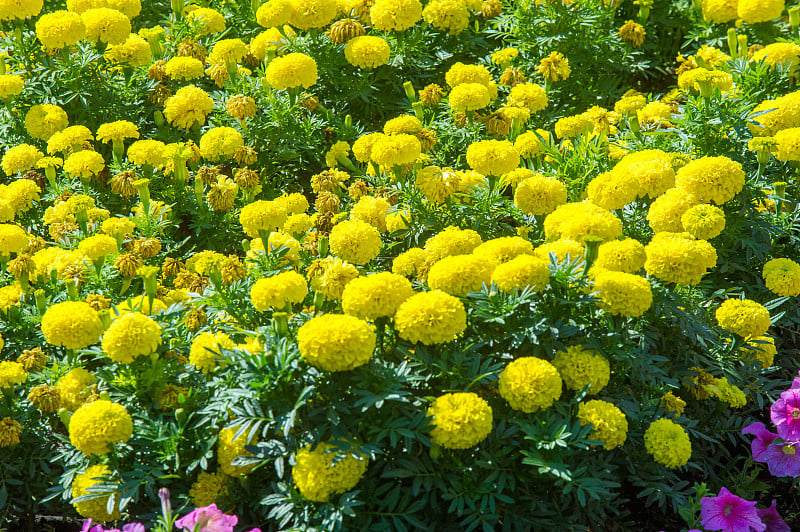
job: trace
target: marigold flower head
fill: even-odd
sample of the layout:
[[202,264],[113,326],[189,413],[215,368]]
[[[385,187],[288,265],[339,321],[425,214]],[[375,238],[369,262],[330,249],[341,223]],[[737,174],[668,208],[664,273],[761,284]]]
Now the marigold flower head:
[[0,388],[12,388],[17,385],[24,383],[27,379],[27,374],[22,364],[18,362],[10,361],[0,361]]
[[267,81],[273,89],[278,90],[303,87],[307,89],[316,83],[318,74],[317,71],[317,65],[313,58],[301,53],[291,53],[284,56],[273,59],[266,68],[265,75]]
[[544,88],[539,85],[532,83],[518,83],[513,86],[509,94],[508,99],[509,104],[513,106],[516,105],[528,108],[532,114],[542,110],[548,106],[548,98]]
[[300,327],[297,334],[298,346],[301,356],[313,365],[328,371],[348,371],[365,364],[369,361],[375,348],[376,338],[374,331],[366,321],[348,315],[324,314],[313,318]]
[[86,39],[93,41],[101,41],[113,45],[123,44],[131,32],[131,24],[130,19],[121,12],[107,7],[100,7],[86,10],[81,14],[81,18],[86,28]]
[[475,231],[471,229],[461,229],[453,226],[449,226],[427,240],[424,247],[425,252],[427,252],[431,261],[435,262],[447,256],[456,255],[464,255],[472,253],[474,249],[482,243],[480,235]]
[[69,124],[68,118],[66,112],[60,107],[56,105],[46,104],[39,104],[30,108],[25,117],[25,125],[28,132],[32,137],[46,141],[56,132],[66,128]]
[[695,196],[677,188],[671,188],[662,195],[657,198],[650,206],[647,216],[648,223],[655,233],[664,232],[678,233],[683,231],[682,218],[683,214],[692,207],[701,203]]
[[2,74],[0,77],[0,99],[6,99],[21,94],[24,86],[24,81],[21,76],[13,74]]
[[586,193],[589,200],[593,203],[609,211],[621,209],[626,205],[634,201],[640,194],[640,184],[638,179],[630,173],[626,172],[617,172],[612,170],[600,174],[590,181],[586,189]]
[[568,59],[558,52],[553,51],[546,57],[542,59],[537,67],[537,72],[544,77],[546,81],[555,82],[561,80],[565,80],[570,77],[571,71]]
[[491,275],[491,280],[501,292],[511,293],[515,290],[522,290],[526,288],[530,288],[538,292],[542,291],[548,286],[550,279],[549,261],[530,255],[520,255],[515,258],[496,267]]
[[707,22],[711,22],[717,24],[723,24],[735,20],[738,16],[737,10],[738,2],[734,0],[707,0],[702,3],[702,11],[703,17]]
[[56,50],[71,46],[85,37],[86,29],[80,14],[68,11],[59,10],[52,13],[42,15],[36,22],[36,35],[42,44],[47,49]]
[[266,28],[278,27],[289,23],[293,12],[293,5],[291,0],[268,0],[259,7],[256,13],[256,20],[258,24]]
[[433,0],[426,5],[422,12],[422,18],[430,25],[439,30],[444,31],[452,35],[457,35],[469,26],[470,14],[465,4],[459,0]]
[[634,48],[641,46],[644,41],[646,34],[643,26],[629,19],[623,26],[619,28],[618,33],[620,37],[623,41],[629,43]]
[[610,366],[608,360],[596,351],[577,346],[567,346],[566,351],[557,351],[552,363],[558,371],[567,388],[576,392],[582,390],[588,384],[592,384],[587,393],[591,395],[596,395],[608,384],[610,377]]
[[743,337],[757,337],[765,335],[771,323],[769,312],[764,306],[751,300],[728,299],[721,304],[715,312],[715,316],[720,327],[730,332]]
[[303,276],[293,271],[286,271],[271,277],[260,279],[252,286],[250,293],[251,301],[256,309],[263,312],[271,308],[275,310],[282,310],[292,305],[300,303],[304,300],[308,292],[306,281]]
[[244,144],[243,136],[237,130],[230,127],[215,127],[208,130],[201,138],[199,144],[202,156],[206,159],[212,161],[217,161],[221,159],[228,159],[232,157],[238,148]]
[[528,413],[549,408],[556,401],[560,398],[562,391],[562,380],[556,368],[548,361],[534,357],[521,357],[508,364],[500,374],[498,382],[499,393],[509,404],[513,409]]
[[225,362],[222,358],[221,349],[233,349],[235,345],[232,339],[226,333],[216,333],[204,332],[197,336],[193,341],[190,349],[189,362],[202,372],[207,373],[217,368],[218,365],[224,366]]
[[446,82],[452,89],[462,83],[478,83],[488,87],[492,82],[491,74],[485,66],[481,65],[468,65],[458,62],[449,68],[445,76]]
[[319,262],[319,273],[313,276],[309,270],[310,285],[312,289],[322,292],[325,297],[329,299],[337,300],[341,298],[345,286],[352,280],[358,277],[359,273],[355,266],[336,257],[329,256]]
[[440,290],[434,290],[430,292],[418,293],[404,301],[395,314],[395,327],[400,337],[412,343],[420,342],[426,345],[431,345],[448,342],[454,339],[463,332],[466,327],[466,314],[462,301]]
[[69,430],[71,443],[79,450],[89,456],[97,454],[105,454],[110,451],[109,444],[116,443],[124,443],[132,436],[133,426],[131,417],[123,406],[106,400],[98,400],[84,405],[77,409],[70,419]]
[[223,473],[209,473],[202,470],[198,476],[197,480],[192,484],[189,490],[189,495],[193,504],[197,507],[204,507],[219,502],[220,499],[228,495],[227,482],[229,477]]
[[154,353],[161,342],[161,327],[152,318],[136,312],[124,314],[115,319],[103,336],[102,347],[110,359],[120,363],[131,363],[136,358]]
[[391,51],[388,43],[382,37],[362,35],[348,40],[344,50],[345,59],[352,65],[364,69],[371,69],[386,64],[389,60]]
[[647,452],[653,456],[654,460],[670,469],[686,465],[691,457],[691,443],[688,435],[681,425],[669,419],[662,418],[651,422],[644,435],[644,441]]
[[195,124],[204,124],[207,116],[212,110],[214,106],[214,101],[205,91],[193,85],[188,85],[178,90],[174,95],[169,97],[165,102],[164,113],[165,118],[173,125],[181,129],[188,129]]
[[706,240],[696,240],[687,235],[668,233],[657,233],[645,249],[647,259],[644,265],[646,272],[664,282],[691,285],[697,285],[707,270],[715,266],[717,261],[717,252]]
[[71,370],[56,382],[56,387],[58,391],[61,405],[69,411],[74,411],[84,404],[90,396],[92,392],[91,387],[97,381],[96,377],[85,369],[80,367]]
[[762,269],[762,276],[768,289],[777,295],[788,297],[794,297],[800,295],[800,264],[790,259],[784,258],[775,258],[767,262]]
[[587,236],[593,236],[608,242],[622,235],[622,225],[620,220],[603,208],[587,202],[567,203],[559,206],[545,218],[544,227],[546,236],[550,239],[566,238],[581,242]]
[[220,432],[217,450],[217,458],[219,466],[223,473],[233,477],[241,477],[251,472],[256,466],[256,464],[252,464],[240,466],[231,464],[237,457],[249,457],[253,454],[246,450],[244,446],[251,445],[255,445],[257,442],[255,436],[248,441],[248,434],[246,431],[237,438],[235,437],[240,428],[238,427],[224,429]]
[[112,63],[120,63],[125,64],[131,67],[140,67],[149,64],[152,59],[151,47],[147,41],[135,33],[130,33],[122,43],[108,46],[104,54],[105,59]]
[[602,442],[605,449],[610,450],[623,444],[627,438],[628,424],[625,414],[613,404],[602,400],[592,400],[579,404],[578,415],[581,425],[593,425],[593,431],[589,438]]
[[493,417],[491,408],[486,401],[474,393],[448,393],[437,398],[428,408],[427,415],[433,418],[431,436],[434,443],[449,449],[467,449],[480,443],[491,433]]
[[12,176],[18,173],[24,173],[35,167],[38,162],[45,156],[40,150],[33,146],[28,144],[21,144],[8,149],[3,156],[0,165],[7,176]]
[[81,349],[97,343],[103,330],[102,324],[96,311],[86,303],[80,302],[68,301],[51,305],[47,310],[42,318],[41,328],[47,343],[57,346],[63,346],[67,349]]
[[422,13],[423,9],[419,0],[375,0],[369,11],[369,16],[373,27],[378,30],[383,31],[402,31],[409,28],[422,18]]
[[689,208],[681,217],[681,222],[683,229],[697,239],[706,240],[713,238],[719,235],[725,227],[725,214],[721,209],[715,206],[707,204],[700,204]]
[[329,236],[330,249],[332,253],[353,264],[362,265],[371,261],[379,254],[382,244],[379,231],[368,223],[358,220],[349,220],[338,224],[334,227]]
[[491,277],[495,264],[493,260],[485,256],[471,255],[453,255],[443,258],[432,266],[428,273],[427,280],[430,287],[435,290],[440,290],[451,295],[463,297],[472,292],[480,291],[481,286],[491,284]]
[[472,169],[481,174],[499,176],[513,170],[519,166],[520,160],[519,152],[511,142],[503,140],[486,140],[474,142],[468,147],[466,157],[468,163]]
[[482,109],[489,105],[491,101],[491,97],[488,88],[484,85],[477,83],[462,83],[453,88],[448,98],[449,105],[454,111],[458,112],[473,111]]
[[790,73],[794,73],[800,66],[800,45],[788,42],[776,42],[765,46],[753,54],[749,59],[754,62],[764,61],[767,65],[774,66],[780,64],[785,65]]
[[716,157],[703,157],[690,162],[676,172],[676,187],[702,200],[711,201],[718,205],[726,203],[742,190],[745,180],[744,172],[740,164],[723,156]]
[[[108,504],[109,500],[114,494],[89,499],[85,501],[73,503],[76,510],[80,515],[93,521],[101,523],[114,520],[120,518],[120,513],[118,507],[118,503],[114,504],[112,512],[108,512]],[[109,474],[110,472],[107,465],[98,464],[88,467],[84,473],[76,475],[72,483],[72,497],[77,498],[97,492],[91,490],[92,487],[103,482],[100,478]]]
[[368,459],[361,455],[357,457],[349,453],[343,458],[333,463],[338,454],[334,452],[325,452],[334,447],[328,443],[321,443],[312,450],[312,446],[308,445],[297,452],[295,465],[292,469],[292,476],[301,494],[308,499],[317,502],[327,502],[330,496],[348,491],[354,487],[365,474],[368,464]]
[[400,166],[415,162],[421,153],[421,144],[419,140],[416,136],[407,134],[395,134],[393,135],[383,135],[377,138],[371,147],[370,154],[370,158],[374,163],[389,167]]

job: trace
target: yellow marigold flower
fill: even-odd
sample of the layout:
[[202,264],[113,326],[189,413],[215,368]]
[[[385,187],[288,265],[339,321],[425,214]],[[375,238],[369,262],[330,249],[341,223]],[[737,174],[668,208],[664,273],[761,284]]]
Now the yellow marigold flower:
[[307,89],[316,83],[318,74],[317,71],[317,65],[313,58],[301,53],[291,53],[284,56],[273,59],[266,68],[265,75],[267,81],[272,88],[276,90],[281,90],[289,88],[297,88],[302,87]]
[[529,241],[517,236],[510,236],[496,238],[485,242],[476,247],[473,251],[473,255],[485,257],[496,263],[505,263],[515,258],[520,255],[529,255],[533,253],[533,246]]
[[102,260],[105,256],[116,253],[118,250],[116,239],[104,234],[98,234],[87,238],[81,241],[78,247],[78,251],[86,256],[92,261]]
[[32,137],[46,141],[56,132],[66,128],[69,124],[68,118],[66,112],[60,107],[56,105],[46,104],[39,104],[30,108],[25,117],[25,125],[28,132]]
[[454,111],[458,112],[473,111],[482,109],[489,105],[491,101],[490,93],[486,86],[478,83],[463,83],[453,88],[448,98],[449,105]]
[[382,244],[380,234],[376,228],[365,222],[358,220],[349,220],[336,225],[330,233],[329,240],[331,252],[344,260],[357,265],[362,265],[371,261],[379,254]]
[[424,248],[429,255],[431,261],[435,262],[447,256],[456,255],[463,255],[470,254],[476,247],[482,243],[480,235],[472,229],[461,229],[453,226],[449,226],[426,241]]
[[359,276],[358,271],[355,266],[344,261],[336,257],[329,256],[322,260],[320,265],[321,273],[312,277],[309,272],[311,289],[322,292],[325,297],[329,299],[337,300],[341,298],[345,285]]
[[243,207],[239,215],[239,220],[246,234],[252,238],[259,238],[259,231],[274,231],[279,229],[286,223],[287,215],[285,207],[277,201],[270,201],[258,200]]
[[568,346],[566,351],[557,351],[552,363],[557,370],[567,388],[576,392],[591,384],[590,388],[587,393],[591,395],[597,395],[608,383],[610,379],[610,366],[608,360],[600,354],[590,349],[585,349],[581,346]]
[[[24,350],[23,353],[18,356],[17,360],[23,367],[24,371],[39,371],[45,368],[47,364],[48,358],[38,346],[34,348]],[[2,348],[4,343],[0,336],[0,351]]]
[[661,150],[646,150],[625,155],[614,168],[614,172],[627,174],[633,176],[639,181],[640,189],[640,196],[644,197],[657,198],[675,185],[675,175],[669,155]]
[[408,115],[402,115],[387,121],[384,126],[384,135],[404,134],[415,135],[422,131],[422,124],[417,117]]
[[498,382],[499,393],[509,404],[512,408],[526,413],[530,413],[549,408],[556,401],[560,398],[562,391],[562,380],[556,368],[548,361],[534,357],[521,357],[508,364],[500,374]]
[[340,164],[339,160],[347,157],[347,155],[350,150],[349,142],[339,141],[333,144],[325,156],[326,164],[329,168],[335,168]]
[[784,258],[775,258],[767,262],[764,266],[762,271],[762,275],[768,289],[779,296],[794,297],[800,295],[800,264],[790,259]]
[[110,452],[109,444],[116,443],[124,443],[132,436],[133,426],[131,417],[123,406],[106,400],[98,400],[82,406],[75,411],[70,420],[69,426],[70,440],[75,447],[86,455],[105,454]]
[[275,27],[269,29],[259,34],[252,39],[250,45],[250,53],[260,61],[264,61],[268,51],[280,54],[284,53],[289,42],[287,38],[293,38],[296,32],[288,25],[283,27],[283,34]]
[[466,6],[460,0],[433,0],[425,6],[422,12],[422,16],[424,20],[438,30],[444,31],[452,35],[457,35],[467,28],[469,24],[470,14]]
[[246,450],[244,446],[251,445],[255,445],[257,442],[255,436],[249,440],[247,432],[245,432],[237,438],[235,437],[240,428],[238,427],[224,429],[220,432],[217,450],[217,459],[219,466],[223,473],[233,477],[242,477],[250,473],[256,466],[255,464],[240,466],[231,464],[237,457],[249,457],[253,454]]
[[130,19],[132,19],[139,15],[141,11],[141,0],[108,0],[108,7],[119,11],[126,15]]
[[303,276],[293,271],[286,271],[271,277],[260,279],[253,285],[250,291],[251,301],[256,309],[263,312],[271,308],[277,310],[283,310],[292,305],[300,303],[304,300],[308,292],[306,281]]
[[391,206],[387,200],[383,198],[377,198],[370,196],[363,196],[353,207],[350,214],[351,219],[365,222],[373,226],[381,232],[386,232],[386,217]]
[[131,363],[136,358],[154,353],[161,342],[161,327],[151,318],[140,313],[125,313],[114,320],[103,336],[102,347],[110,359],[120,363]]
[[623,26],[618,29],[618,34],[622,40],[630,44],[634,48],[639,47],[644,41],[646,33],[643,26],[629,19]]
[[588,133],[593,129],[593,125],[589,118],[584,114],[580,114],[578,115],[563,117],[556,122],[554,127],[556,135],[559,139],[564,139],[579,136]]
[[90,388],[97,380],[94,375],[83,368],[74,368],[56,382],[56,387],[58,391],[61,405],[69,411],[74,411],[84,404],[90,396],[92,392]]
[[715,266],[717,261],[717,255],[715,249],[706,240],[694,240],[689,235],[669,233],[657,233],[651,241],[645,248],[647,259],[644,266],[647,273],[665,282],[692,285],[698,284],[707,270]]
[[765,369],[772,366],[774,362],[774,358],[777,354],[777,350],[775,344],[775,339],[769,336],[760,336],[756,337],[748,337],[745,346],[741,347],[741,358],[746,361],[751,362],[758,362],[761,368]]
[[330,496],[348,491],[358,483],[366,471],[368,464],[368,459],[361,455],[357,457],[349,453],[343,458],[333,463],[338,453],[326,452],[334,446],[328,443],[321,443],[312,450],[312,446],[308,445],[297,452],[296,463],[292,469],[292,476],[301,494],[308,499],[317,502],[327,502]]
[[204,373],[214,370],[218,365],[224,368],[225,362],[222,356],[221,349],[233,349],[236,345],[226,333],[215,333],[204,332],[197,336],[193,341],[190,348],[189,363]]
[[86,28],[79,14],[68,11],[59,10],[48,14],[42,15],[36,22],[36,33],[37,37],[46,49],[56,50],[71,46],[85,37],[86,32]]
[[519,152],[511,142],[503,140],[485,140],[474,142],[468,146],[466,157],[468,163],[472,169],[481,174],[499,176],[513,170],[519,166],[520,160]]
[[268,0],[259,7],[256,13],[256,20],[258,24],[266,28],[278,27],[289,23],[293,12],[293,6],[291,0]]
[[492,82],[491,74],[485,66],[481,65],[466,65],[458,61],[449,69],[445,76],[447,84],[452,88],[464,83],[478,83],[488,87]]
[[288,22],[290,25],[303,30],[308,30],[312,28],[321,28],[331,23],[339,12],[339,9],[336,0],[291,0],[292,10],[290,14]]
[[686,405],[686,402],[679,397],[674,395],[672,391],[670,391],[663,395],[660,401],[661,404],[667,413],[675,412],[678,416],[682,415]]
[[430,201],[437,204],[443,203],[447,198],[451,197],[461,189],[461,182],[457,173],[448,168],[442,168],[435,166],[427,166],[417,172],[415,186]]
[[237,130],[230,127],[215,127],[208,130],[201,138],[199,144],[202,156],[207,160],[214,161],[231,158],[234,154],[244,143],[243,137]]
[[455,297],[451,296],[440,290],[417,293],[408,299],[400,306],[395,315],[395,327],[400,337],[412,343],[420,342],[426,345],[432,345],[452,341],[463,332],[466,327],[466,313],[462,302]]
[[296,193],[285,194],[273,200],[284,207],[288,215],[295,215],[303,213],[309,209],[309,203],[306,197],[301,193],[294,192]]
[[644,246],[636,240],[629,238],[622,240],[616,240],[604,243],[600,245],[597,258],[594,263],[595,266],[603,269],[628,273],[636,273],[643,267],[646,260],[646,255]]
[[342,294],[342,308],[345,313],[361,319],[373,321],[381,317],[392,317],[402,303],[414,294],[411,284],[407,279],[397,274],[386,272],[381,272],[354,279],[346,285]]
[[254,116],[257,111],[257,107],[255,101],[252,97],[246,96],[242,94],[238,94],[229,98],[226,104],[226,109],[231,116],[237,119],[242,120]]
[[99,126],[97,130],[97,139],[105,144],[111,141],[122,141],[126,139],[138,139],[140,135],[137,126],[131,122],[126,120],[120,120],[115,122],[105,123]]
[[389,60],[391,51],[388,43],[382,37],[362,35],[353,38],[348,41],[345,47],[344,52],[346,60],[352,65],[364,69],[371,69],[386,64]]
[[86,28],[86,39],[92,41],[100,41],[113,45],[122,44],[131,32],[131,23],[129,18],[119,11],[105,7],[89,9],[81,13],[81,18]]
[[0,99],[7,99],[13,96],[21,94],[24,86],[24,81],[22,77],[14,74],[2,74],[0,77]]
[[566,238],[581,242],[587,236],[594,236],[606,241],[614,240],[622,235],[622,225],[620,220],[603,208],[587,202],[580,203],[567,203],[559,206],[545,218],[544,225],[545,233],[548,239]]
[[79,152],[73,153],[64,161],[64,172],[84,178],[88,178],[100,173],[105,167],[105,162],[101,154],[93,151],[85,150]]
[[397,134],[393,135],[383,135],[375,140],[371,147],[370,153],[370,157],[373,162],[379,165],[390,167],[408,164],[415,162],[421,153],[421,145],[419,140],[416,136],[407,134]]
[[202,77],[204,73],[204,66],[201,61],[193,57],[178,56],[172,58],[166,62],[165,70],[171,79],[182,80],[187,80],[196,79]]
[[707,204],[700,204],[690,208],[681,216],[681,223],[684,230],[689,233],[697,239],[706,240],[716,237],[721,233],[725,226],[725,215],[723,211],[717,207]]
[[587,196],[592,203],[610,211],[620,209],[632,202],[640,195],[640,184],[638,180],[632,173],[626,172],[617,172],[612,170],[600,174],[590,181],[586,189]]
[[492,53],[491,58],[492,63],[497,65],[501,68],[505,68],[511,64],[519,55],[519,50],[515,48],[509,47],[496,51]]
[[547,81],[554,82],[561,80],[565,80],[571,75],[571,69],[569,65],[568,59],[558,52],[553,51],[546,57],[542,59],[537,67],[537,72],[544,77]]
[[235,38],[231,39],[221,39],[215,43],[208,57],[210,63],[226,62],[239,63],[247,53],[247,45],[240,39]]
[[545,146],[551,143],[550,133],[544,130],[539,129],[535,131],[527,131],[519,135],[515,141],[515,146],[523,158],[532,158],[537,157],[545,152]]
[[691,443],[688,435],[681,425],[669,419],[662,418],[651,422],[644,435],[644,441],[647,452],[653,456],[654,460],[670,469],[686,465],[691,457]]
[[766,100],[762,102],[753,109],[753,114],[764,113],[759,116],[751,118],[757,124],[747,124],[754,135],[765,136],[770,136],[783,129],[789,128],[800,127],[800,91],[796,91],[786,95],[770,100]]
[[633,317],[641,316],[651,306],[653,297],[650,284],[644,277],[622,272],[599,269],[592,275],[593,289],[597,291],[598,305],[604,310],[614,315]]
[[164,155],[166,146],[163,142],[151,139],[138,140],[131,144],[127,152],[128,160],[132,163],[138,166],[148,166],[158,167],[163,166],[166,162]]
[[359,162],[366,163],[372,160],[372,150],[375,144],[386,137],[386,135],[382,133],[372,133],[370,134],[362,135],[353,143],[352,150],[354,155]]
[[[118,508],[118,501],[113,505],[113,509],[110,514],[107,509],[109,500],[114,494],[89,499],[85,501],[72,503],[76,510],[80,515],[93,521],[101,523],[118,519],[121,515]],[[107,465],[98,464],[88,467],[84,473],[76,475],[72,483],[72,497],[77,498],[95,493],[91,488],[97,484],[105,482],[99,477],[108,476],[110,472]]]
[[80,302],[68,301],[51,305],[47,310],[42,318],[41,326],[45,339],[50,345],[63,346],[67,349],[82,349],[98,342],[103,330],[102,324],[96,311],[86,303]]
[[13,446],[19,444],[20,440],[19,438],[24,429],[20,423],[8,417],[4,417],[0,422],[0,448]]
[[520,83],[513,86],[509,94],[508,99],[509,104],[528,108],[532,114],[542,110],[548,106],[548,98],[546,93],[543,88],[539,85],[531,83]]
[[800,66],[800,46],[794,43],[782,42],[777,42],[768,45],[759,50],[750,57],[750,61],[757,62],[763,61],[767,64],[771,66],[782,64],[786,66],[790,73],[794,73]]
[[642,109],[647,103],[645,96],[638,93],[627,95],[627,93],[622,98],[615,103],[614,111],[622,115],[631,115]]
[[109,218],[103,222],[101,228],[103,232],[112,236],[122,236],[130,234],[133,232],[136,226],[134,222],[127,218]]
[[419,0],[375,0],[369,11],[369,16],[373,27],[378,30],[383,31],[402,31],[411,27],[422,18],[422,6]]
[[190,12],[186,17],[186,20],[196,25],[197,29],[196,35],[199,37],[223,32],[226,28],[226,24],[225,19],[222,14],[215,10],[210,8],[199,8]]
[[[7,312],[11,306],[21,306],[22,291],[21,290],[19,284],[13,284],[0,288],[0,309]],[[0,350],[3,345],[2,338],[0,338]]]
[[39,160],[43,158],[44,154],[34,146],[26,144],[21,144],[6,151],[0,163],[6,175],[12,176],[18,173],[23,173],[35,167]]
[[228,494],[227,484],[228,478],[224,473],[209,473],[201,470],[197,479],[191,486],[189,492],[193,504],[197,507],[202,507],[217,503]]
[[715,316],[719,325],[725,330],[743,337],[759,337],[765,335],[771,323],[769,312],[764,306],[751,300],[728,299],[721,304],[715,312]]
[[485,256],[469,255],[453,255],[444,258],[434,264],[428,272],[427,282],[433,290],[440,290],[451,295],[463,297],[472,292],[480,291],[482,286],[491,284],[491,277],[495,264],[492,260]]
[[735,20],[738,16],[738,0],[706,0],[701,3],[703,17],[707,22],[711,22],[717,24],[723,24]]
[[195,124],[204,125],[207,116],[212,110],[214,106],[214,101],[205,91],[193,85],[189,85],[180,89],[172,96],[165,101],[164,115],[171,124],[181,129],[188,129]]
[[729,383],[726,377],[714,378],[714,386],[715,390],[714,395],[733,408],[738,408],[746,405],[747,401],[746,396],[742,390],[736,386]]
[[0,21],[18,19],[23,20],[30,17],[34,17],[39,14],[43,6],[43,0],[7,0],[0,3]]
[[10,361],[0,361],[0,388],[12,388],[17,385],[24,383],[27,379],[27,375],[22,364],[18,362]]
[[313,318],[300,327],[297,334],[298,347],[302,357],[315,366],[328,371],[347,371],[366,364],[372,356],[376,342],[376,336],[371,326],[365,321],[348,315],[324,314]]
[[682,218],[683,214],[692,207],[701,203],[694,195],[689,194],[682,190],[677,188],[671,188],[653,202],[650,207],[647,216],[647,221],[655,233],[666,232],[678,233],[683,231]]
[[745,180],[744,172],[740,164],[723,156],[717,157],[703,157],[690,162],[676,172],[676,187],[702,200],[709,200],[719,205],[723,204],[731,199],[742,190]]
[[431,107],[432,108],[438,106],[441,101],[441,97],[444,92],[441,86],[434,84],[429,84],[418,92],[420,101],[427,107]]
[[613,404],[602,400],[591,400],[579,405],[578,415],[581,425],[593,425],[593,431],[589,437],[603,443],[606,450],[610,450],[623,444],[627,438],[628,424],[625,414]]
[[392,267],[392,272],[396,274],[408,277],[416,275],[419,268],[428,258],[428,253],[422,249],[414,247],[400,254],[393,260]]
[[491,433],[493,418],[492,410],[486,401],[474,393],[448,393],[437,398],[428,408],[427,415],[432,418],[432,424],[431,437],[434,443],[448,449],[467,449],[473,447],[482,441]]
[[672,107],[668,104],[663,102],[655,101],[648,103],[641,109],[637,112],[638,121],[643,125],[649,125],[654,124],[660,126],[666,123],[665,121],[671,118],[672,114]]
[[140,67],[149,64],[152,59],[151,49],[149,43],[144,39],[138,35],[133,33],[128,35],[123,43],[108,46],[103,56],[111,63],[124,63],[131,67]]
[[778,160],[785,161],[800,161],[800,127],[794,127],[781,130],[774,134],[775,150],[774,148],[773,153]]
[[491,274],[491,280],[501,292],[512,293],[516,290],[522,290],[529,287],[538,292],[543,291],[549,283],[550,277],[549,262],[541,258],[525,254],[497,266]]

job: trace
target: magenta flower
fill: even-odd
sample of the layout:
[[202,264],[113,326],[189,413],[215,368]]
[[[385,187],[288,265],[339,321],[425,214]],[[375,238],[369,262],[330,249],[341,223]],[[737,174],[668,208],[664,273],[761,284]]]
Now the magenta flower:
[[751,450],[754,461],[763,463],[765,462],[764,455],[768,446],[777,438],[777,434],[773,433],[766,429],[765,425],[760,422],[755,422],[742,429],[742,434],[750,434],[757,437],[751,442]]
[[105,532],[102,524],[99,524],[92,526],[93,520],[89,519],[84,521],[81,532]]
[[792,382],[791,388],[800,388],[800,372],[799,370],[798,373],[799,376],[794,378]]
[[755,507],[757,502],[745,500],[733,494],[723,487],[717,497],[702,497],[701,502],[701,525],[706,529],[712,531],[735,532],[765,532],[766,526],[761,520]]
[[774,402],[770,409],[771,420],[775,424],[779,436],[786,441],[796,441],[800,440],[800,388],[792,388],[781,393],[780,399]]
[[176,526],[192,532],[233,532],[233,528],[238,522],[238,517],[234,515],[229,515],[225,514],[217,508],[216,504],[211,504],[210,506],[198,508],[175,522]]
[[800,476],[800,455],[797,454],[797,447],[800,442],[785,442],[781,443],[774,443],[768,446],[763,456],[772,475],[778,477],[796,477]]
[[765,509],[757,509],[758,514],[762,521],[766,526],[766,532],[791,532],[790,528],[780,516],[777,511],[776,506],[776,501],[773,499],[771,506]]

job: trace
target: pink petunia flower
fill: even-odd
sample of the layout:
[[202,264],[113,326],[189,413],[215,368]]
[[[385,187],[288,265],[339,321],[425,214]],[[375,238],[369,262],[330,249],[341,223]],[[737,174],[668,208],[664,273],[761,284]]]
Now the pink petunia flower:
[[751,442],[751,450],[754,461],[762,463],[765,462],[764,455],[768,446],[777,438],[777,434],[773,433],[766,429],[765,425],[760,422],[755,422],[741,429],[742,434],[749,434],[757,437]]
[[800,476],[800,457],[797,453],[799,442],[784,442],[782,443],[774,443],[768,446],[763,456],[772,475],[778,477],[796,477]]
[[789,441],[796,441],[800,440],[800,388],[792,388],[781,393],[780,399],[776,400],[770,408],[770,416],[777,429],[778,435],[783,439]]
[[755,507],[757,502],[745,500],[733,494],[723,487],[717,497],[702,497],[701,502],[701,526],[710,531],[739,532],[765,532],[766,526],[761,520]]
[[791,532],[790,528],[780,516],[777,511],[776,506],[776,501],[773,499],[771,506],[765,509],[757,509],[757,512],[762,521],[766,526],[765,532]]
[[234,515],[229,515],[225,514],[217,508],[216,504],[211,504],[210,506],[198,508],[175,522],[176,526],[192,532],[233,532],[233,528],[238,522],[238,517]]

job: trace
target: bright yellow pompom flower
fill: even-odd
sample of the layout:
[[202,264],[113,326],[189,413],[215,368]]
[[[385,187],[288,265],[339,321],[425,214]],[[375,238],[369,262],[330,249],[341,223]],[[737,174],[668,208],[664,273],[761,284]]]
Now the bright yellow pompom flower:
[[297,334],[298,346],[301,356],[313,365],[328,371],[348,371],[367,363],[372,356],[376,343],[376,336],[370,325],[365,321],[352,316],[336,314],[324,314],[313,318],[300,327]]
[[562,380],[556,368],[548,361],[534,357],[521,357],[508,364],[499,376],[498,385],[499,393],[509,404],[513,409],[527,413],[547,409],[560,398],[562,391]]
[[296,272],[292,271],[286,271],[268,278],[260,279],[252,286],[250,293],[251,301],[256,309],[263,312],[271,308],[275,310],[284,310],[288,306],[302,302],[308,293],[308,289],[305,278]]
[[355,487],[366,471],[368,464],[367,458],[363,456],[358,457],[348,454],[343,458],[333,463],[337,453],[333,452],[326,452],[334,446],[327,443],[321,443],[312,450],[312,446],[308,445],[296,453],[296,464],[292,469],[292,476],[301,494],[308,499],[317,502],[327,502],[332,495],[346,492]]
[[70,420],[69,426],[70,440],[75,447],[86,455],[104,454],[110,451],[109,444],[126,442],[132,435],[133,427],[132,418],[123,406],[106,400],[98,400],[82,406],[75,411]]
[[127,313],[115,319],[103,336],[102,347],[108,357],[117,362],[124,363],[131,363],[136,358],[154,353],[161,342],[161,327],[155,320],[141,313]]
[[663,418],[652,422],[644,433],[644,441],[647,452],[653,456],[654,460],[670,469],[686,465],[691,457],[691,440],[683,427],[670,419]]
[[301,53],[291,53],[284,56],[273,59],[266,68],[265,77],[270,86],[275,90],[292,89],[302,87],[307,89],[315,84],[318,76],[317,65],[313,58]]
[[395,328],[401,338],[413,343],[419,342],[425,345],[432,345],[452,341],[466,329],[466,312],[462,303],[459,299],[440,290],[434,290],[430,292],[418,293],[408,299],[399,307],[395,317]]
[[493,414],[490,405],[475,393],[449,393],[439,397],[432,403],[427,412],[428,416],[432,417],[432,424],[431,437],[434,443],[448,449],[467,449],[478,444],[486,438],[492,431]]
[[97,312],[88,303],[68,301],[51,305],[45,313],[42,319],[41,328],[47,343],[57,346],[63,346],[67,349],[81,349],[97,343],[103,331],[103,327]]

